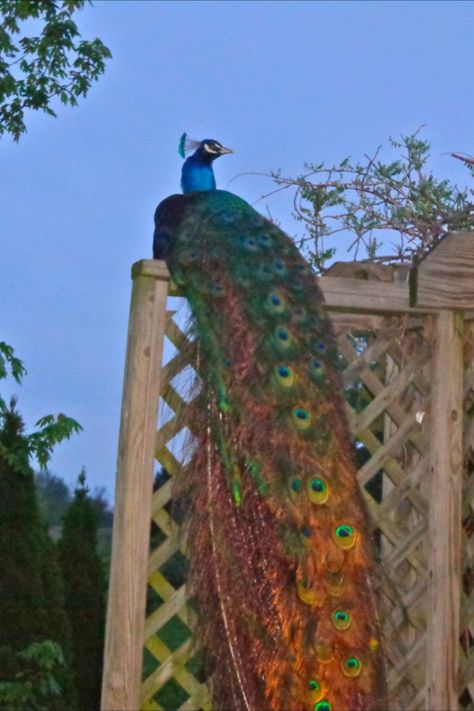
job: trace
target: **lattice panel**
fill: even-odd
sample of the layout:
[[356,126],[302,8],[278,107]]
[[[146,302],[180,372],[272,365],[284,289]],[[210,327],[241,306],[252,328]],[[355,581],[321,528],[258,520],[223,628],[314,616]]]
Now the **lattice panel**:
[[[386,652],[391,709],[424,709],[425,671],[424,651],[427,609],[428,501],[429,416],[432,374],[431,359],[433,316],[361,317],[351,314],[334,314],[349,421],[355,444],[359,481],[366,500],[381,562],[380,577],[384,642]],[[182,414],[189,396],[187,387],[193,347],[168,311],[166,335],[177,351],[165,366],[160,419],[157,435],[156,458],[165,471],[156,476],[149,568],[147,619],[141,708],[168,711],[176,709],[207,710],[211,708],[199,650],[191,637],[192,610],[185,603],[185,554],[179,539],[179,511],[171,511],[170,503],[172,479],[180,468],[190,466],[183,430]],[[474,603],[471,594],[474,583],[474,369],[471,364],[474,351],[474,329],[469,327],[466,334],[465,434],[464,541],[460,697],[461,708],[472,709],[474,694]]]
[[348,402],[348,416],[355,444],[359,468],[358,476],[368,507],[380,558],[380,585],[382,589],[383,633],[387,659],[389,692],[392,708],[416,709],[423,707],[424,673],[423,647],[426,622],[426,535],[427,529],[426,472],[428,447],[424,431],[430,394],[430,349],[424,322],[415,319],[382,318],[377,331],[342,330],[338,338],[340,352],[346,363],[343,374]]
[[460,662],[460,709],[474,709],[474,599],[473,591],[474,587],[474,324],[465,325],[464,352],[465,365],[464,372],[464,470],[462,518],[463,526],[462,589],[461,594],[461,626],[460,643],[461,647]]

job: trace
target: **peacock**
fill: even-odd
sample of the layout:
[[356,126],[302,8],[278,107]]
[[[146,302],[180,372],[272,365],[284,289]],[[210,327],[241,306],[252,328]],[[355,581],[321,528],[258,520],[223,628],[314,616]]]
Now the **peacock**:
[[167,197],[155,212],[154,258],[165,259],[173,279],[187,298],[192,314],[191,334],[196,338],[194,367],[200,387],[188,410],[188,424],[198,440],[191,465],[176,486],[177,496],[187,501],[186,527],[190,563],[187,589],[197,611],[197,634],[206,651],[208,669],[212,676],[212,700],[214,711],[381,711],[387,708],[383,657],[374,587],[375,569],[373,547],[363,502],[356,480],[354,458],[345,418],[337,348],[315,275],[290,238],[238,196],[216,188],[212,162],[231,151],[216,140],[188,141],[185,133],[180,142],[180,153],[194,151],[182,165],[182,194]]

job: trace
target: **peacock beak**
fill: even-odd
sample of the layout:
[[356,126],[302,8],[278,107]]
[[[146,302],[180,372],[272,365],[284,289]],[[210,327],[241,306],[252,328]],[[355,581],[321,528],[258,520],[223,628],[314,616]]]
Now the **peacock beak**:
[[222,146],[220,149],[220,154],[227,154],[234,153],[234,151],[230,148],[229,148]]

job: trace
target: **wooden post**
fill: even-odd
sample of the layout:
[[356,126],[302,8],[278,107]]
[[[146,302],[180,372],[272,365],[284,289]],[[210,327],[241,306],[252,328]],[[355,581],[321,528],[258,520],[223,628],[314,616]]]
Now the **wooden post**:
[[151,508],[154,450],[165,322],[165,309],[169,276],[164,263],[144,260],[134,265],[132,271],[133,284],[130,314],[119,441],[111,567],[107,614],[103,682],[101,707],[103,711],[136,711],[139,707],[139,699],[143,652],[147,570]]
[[460,608],[462,455],[463,385],[463,316],[461,312],[442,310],[437,317],[433,358],[433,380],[431,414],[429,533],[428,608],[426,647],[426,708],[430,711],[454,711],[458,708],[459,618]]

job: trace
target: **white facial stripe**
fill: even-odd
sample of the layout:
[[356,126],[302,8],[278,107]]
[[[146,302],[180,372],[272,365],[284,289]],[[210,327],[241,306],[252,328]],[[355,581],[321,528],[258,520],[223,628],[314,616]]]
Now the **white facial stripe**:
[[216,150],[208,144],[206,142],[203,147],[206,152],[214,154],[218,154],[220,153],[219,149]]

